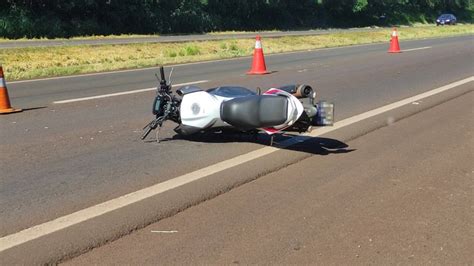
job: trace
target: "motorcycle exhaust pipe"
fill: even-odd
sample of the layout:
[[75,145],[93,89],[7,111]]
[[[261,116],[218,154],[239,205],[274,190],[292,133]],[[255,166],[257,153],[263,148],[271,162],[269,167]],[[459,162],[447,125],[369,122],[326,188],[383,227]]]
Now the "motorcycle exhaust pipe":
[[303,84],[302,84],[298,86],[295,94],[294,95],[295,97],[300,98],[307,98],[311,96],[313,92],[313,90],[311,86]]
[[285,91],[289,93],[298,98],[314,98],[314,91],[311,86],[304,84],[299,84],[301,85],[296,84],[294,85],[288,85],[277,88],[284,91]]

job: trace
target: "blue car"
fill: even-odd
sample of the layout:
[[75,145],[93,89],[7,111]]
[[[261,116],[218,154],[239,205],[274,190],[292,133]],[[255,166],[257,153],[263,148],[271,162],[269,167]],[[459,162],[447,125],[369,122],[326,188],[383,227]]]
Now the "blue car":
[[436,22],[437,26],[442,25],[455,25],[457,21],[456,17],[452,14],[443,14],[437,18]]

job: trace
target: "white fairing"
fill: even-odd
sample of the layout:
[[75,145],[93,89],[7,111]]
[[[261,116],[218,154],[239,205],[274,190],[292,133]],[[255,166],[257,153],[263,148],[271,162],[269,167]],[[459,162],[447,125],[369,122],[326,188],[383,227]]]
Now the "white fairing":
[[180,109],[181,123],[184,125],[200,128],[207,128],[212,126],[216,127],[225,126],[230,126],[224,122],[220,118],[220,110],[221,104],[226,98],[216,96],[208,93],[204,91],[200,91],[184,95],[181,104]]
[[[181,104],[180,109],[181,123],[184,125],[203,129],[213,127],[230,127],[232,126],[221,120],[220,114],[222,102],[233,99],[216,95],[203,91],[199,91],[184,95]],[[287,112],[288,116],[285,123],[269,128],[263,128],[269,135],[280,131],[294,124],[302,114],[304,110],[303,106],[297,98],[287,92],[277,89],[271,89],[263,94],[270,95],[272,94],[287,97],[288,101],[288,108]]]

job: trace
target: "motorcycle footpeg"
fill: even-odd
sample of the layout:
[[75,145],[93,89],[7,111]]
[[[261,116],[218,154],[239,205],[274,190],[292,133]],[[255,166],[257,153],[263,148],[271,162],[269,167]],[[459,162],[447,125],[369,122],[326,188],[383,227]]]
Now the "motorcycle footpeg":
[[332,103],[325,101],[319,101],[317,105],[317,114],[314,122],[316,126],[332,126],[334,123],[334,103]]

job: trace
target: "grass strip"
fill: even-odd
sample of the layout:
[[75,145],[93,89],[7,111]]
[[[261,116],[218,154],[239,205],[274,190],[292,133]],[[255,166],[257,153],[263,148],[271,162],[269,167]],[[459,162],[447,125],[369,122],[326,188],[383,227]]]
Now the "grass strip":
[[[139,68],[182,63],[249,56],[253,53],[255,41],[251,39],[235,39],[231,40],[209,41],[178,43],[154,43],[107,45],[89,45],[54,47],[0,49],[0,63],[4,68],[7,80],[17,80],[107,71]],[[388,42],[391,34],[386,28],[379,31],[334,33],[312,36],[295,36],[272,38],[264,38],[263,43],[265,54],[304,50],[382,42]],[[474,24],[438,27],[434,26],[404,27],[399,30],[399,40],[404,40],[474,34]]]
[[57,41],[78,40],[99,40],[116,39],[137,38],[159,37],[161,35],[155,34],[151,35],[137,34],[121,34],[119,35],[98,35],[84,36],[80,36],[68,38],[58,38],[50,39],[45,37],[43,38],[27,38],[11,39],[0,37],[0,42],[4,42],[5,43],[9,42],[26,41],[26,42],[31,41],[51,41],[49,40]]

